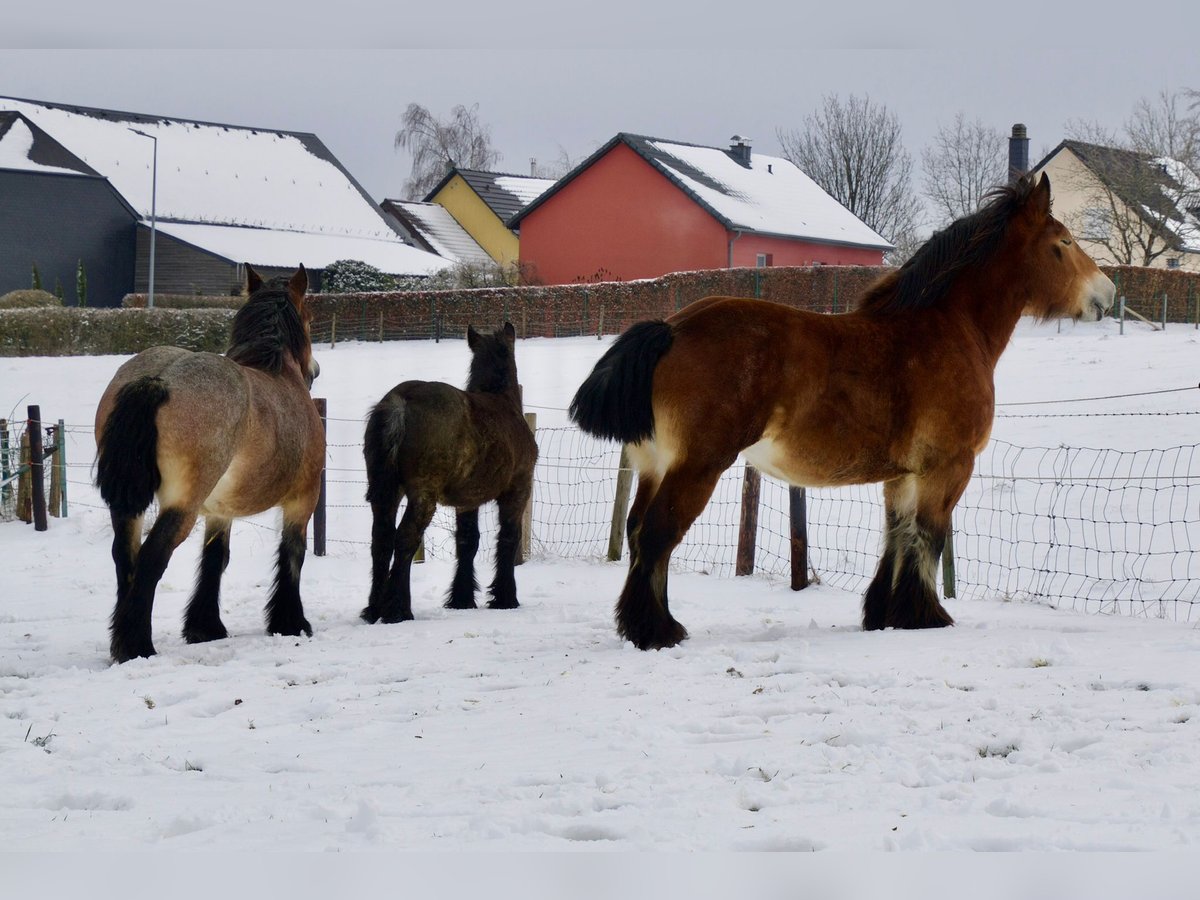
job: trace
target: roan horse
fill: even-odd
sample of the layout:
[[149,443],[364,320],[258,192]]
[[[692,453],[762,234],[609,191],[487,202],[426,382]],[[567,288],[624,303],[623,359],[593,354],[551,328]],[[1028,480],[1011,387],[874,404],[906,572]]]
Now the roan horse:
[[954,623],[938,601],[934,575],[954,506],[968,483],[976,456],[988,441],[994,415],[994,369],[1022,314],[1095,320],[1112,307],[1114,287],[1051,214],[1050,184],[1044,174],[1039,182],[1028,176],[992,192],[980,209],[936,234],[905,264],[870,287],[853,313],[825,315],[754,300],[712,297],[695,302],[663,321],[637,323],[623,334],[602,357],[573,399],[570,416],[590,435],[626,442],[640,482],[628,519],[630,569],[616,608],[618,632],[641,649],[671,647],[688,635],[668,611],[668,559],[739,452],[757,469],[791,484],[820,487],[882,482],[887,524],[883,554],[863,601],[863,629],[940,627]]
[[[111,514],[118,597],[111,621],[111,656],[117,662],[154,655],[150,622],[155,590],[174,551],[188,535],[200,514],[205,516],[205,534],[197,581],[185,614],[183,636],[189,644],[227,637],[219,612],[220,579],[228,563],[231,520],[282,506],[283,525],[275,584],[266,606],[268,633],[288,635],[312,634],[301,605],[299,578],[305,554],[307,525],[318,499],[325,449],[323,429],[309,390],[320,369],[312,356],[306,303],[307,275],[302,266],[290,279],[273,279],[268,285],[247,265],[248,299],[234,317],[230,348],[224,356],[167,346],[149,348],[121,366],[101,398],[96,416],[98,459],[96,482]],[[156,496],[161,509],[145,540],[141,540],[144,513]]]
[[[438,504],[456,507],[456,572],[444,607],[456,609],[476,608],[474,559],[479,543],[478,507],[496,500],[500,522],[489,608],[516,608],[518,604],[514,570],[523,513],[530,495],[538,447],[524,418],[515,361],[515,331],[508,322],[491,335],[483,335],[468,326],[467,337],[472,356],[466,392],[442,382],[406,381],[393,388],[370,412],[365,432],[364,451],[368,480],[367,499],[372,507],[372,582],[368,605],[360,614],[365,621],[392,623],[412,619],[410,573],[413,557]],[[396,517],[402,496],[408,503],[397,527]]]

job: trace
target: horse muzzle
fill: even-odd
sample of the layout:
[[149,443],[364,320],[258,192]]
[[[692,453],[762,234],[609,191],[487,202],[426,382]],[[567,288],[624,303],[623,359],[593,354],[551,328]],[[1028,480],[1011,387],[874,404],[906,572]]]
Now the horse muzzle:
[[1113,308],[1116,290],[1113,282],[1101,272],[1097,272],[1085,289],[1087,293],[1087,298],[1084,303],[1079,318],[1084,321],[1096,321],[1102,318]]
[[311,388],[312,384],[320,374],[320,367],[318,362],[314,359],[312,359],[308,368],[306,380],[309,388]]

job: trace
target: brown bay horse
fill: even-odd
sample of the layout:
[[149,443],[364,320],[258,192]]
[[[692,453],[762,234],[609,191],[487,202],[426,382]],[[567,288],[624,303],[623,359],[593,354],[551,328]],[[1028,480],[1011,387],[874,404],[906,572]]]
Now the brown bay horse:
[[[530,496],[538,446],[523,416],[515,359],[515,330],[508,322],[492,334],[482,334],[469,327],[466,335],[472,356],[466,391],[441,382],[407,381],[396,386],[371,410],[365,431],[364,451],[368,480],[367,498],[372,507],[372,582],[368,605],[360,614],[365,621],[391,623],[412,619],[410,575],[413,558],[438,503],[456,508],[456,571],[444,607],[456,609],[476,608],[474,562],[480,539],[478,507],[495,500],[499,515],[499,530],[489,608],[518,608],[514,569],[523,513]],[[401,498],[408,501],[398,526],[395,522]]]
[[688,635],[669,611],[667,589],[669,556],[706,504],[722,472],[742,453],[749,464],[789,484],[816,487],[882,482],[886,519],[883,554],[863,601],[863,629],[939,627],[954,624],[937,597],[935,574],[953,508],[967,485],[975,459],[989,439],[994,409],[994,369],[1021,315],[1094,321],[1112,307],[1114,286],[1051,214],[1049,180],[1027,176],[992,193],[980,210],[934,235],[909,261],[868,289],[855,311],[842,315],[816,314],[758,300],[710,297],[691,304],[664,321],[637,323],[614,342],[579,389],[571,405],[571,417],[586,433],[627,443],[640,479],[628,520],[630,568],[616,608],[617,631],[641,649],[672,647]]
[[[267,632],[286,635],[312,634],[300,600],[299,579],[306,548],[307,526],[318,499],[325,449],[323,429],[309,390],[320,369],[312,356],[306,301],[307,275],[302,266],[290,279],[273,279],[267,284],[247,265],[248,299],[234,317],[230,348],[224,356],[163,345],[143,351],[121,366],[101,398],[96,415],[98,458],[96,483],[110,512],[114,533],[112,551],[117,577],[117,599],[111,622],[111,656],[117,662],[153,655],[151,616],[156,587],[172,555],[202,514],[206,521],[198,578],[185,614],[183,635],[190,644],[227,637],[219,612],[220,581],[228,563],[231,520],[281,506],[283,524],[275,583],[266,606]],[[143,543],[141,534],[145,512],[156,497],[160,510]]]

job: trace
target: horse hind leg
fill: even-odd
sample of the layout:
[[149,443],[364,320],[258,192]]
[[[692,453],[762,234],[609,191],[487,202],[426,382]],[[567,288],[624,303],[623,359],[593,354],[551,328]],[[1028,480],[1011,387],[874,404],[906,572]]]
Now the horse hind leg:
[[456,547],[456,568],[454,578],[443,607],[449,609],[476,609],[475,595],[478,589],[478,584],[475,576],[474,563],[480,540],[480,533],[478,519],[478,508],[459,512],[456,516],[455,543]]
[[642,650],[674,646],[687,637],[687,630],[670,614],[667,587],[670,555],[706,504],[722,472],[729,465],[725,464],[703,467],[688,466],[668,471],[648,501],[643,501],[642,494],[655,486],[650,478],[641,480],[634,508],[644,511],[630,536],[631,562],[626,581],[616,606],[616,620],[619,634]]
[[368,603],[361,613],[361,618],[368,623],[372,624],[379,620],[388,584],[396,540],[397,523],[396,518],[404,488],[396,478],[378,479],[369,472],[368,498],[372,511],[371,554],[372,562],[372,579]]
[[[118,561],[118,599],[110,622],[110,652],[114,661],[121,663],[130,659],[155,655],[151,634],[151,619],[155,591],[174,551],[185,538],[195,523],[197,513],[177,507],[168,507],[161,511],[140,549],[126,558],[126,549],[119,552],[126,565],[132,560],[127,579],[129,588],[121,594],[122,561]],[[138,519],[120,519],[120,529],[114,542],[114,557],[118,556],[117,539],[122,540],[127,548],[136,540],[136,531],[131,531]]]
[[429,493],[412,491],[408,495],[406,509],[394,531],[393,562],[387,581],[379,599],[378,621],[390,624],[413,619],[410,580],[412,560],[436,509],[436,498]]
[[226,519],[206,517],[204,540],[196,585],[184,617],[183,637],[188,644],[201,643],[226,638],[228,633],[220,618],[220,588],[222,576],[229,563],[229,554],[231,521]]
[[111,550],[112,558],[115,566],[117,586],[117,603],[121,603],[128,593],[132,585],[134,569],[141,542],[143,515],[123,515],[109,511],[114,535]]
[[531,483],[509,491],[497,498],[499,517],[499,529],[497,541],[494,578],[489,588],[490,599],[486,605],[491,609],[514,609],[519,607],[515,577],[515,568],[521,533],[521,523],[531,490]]

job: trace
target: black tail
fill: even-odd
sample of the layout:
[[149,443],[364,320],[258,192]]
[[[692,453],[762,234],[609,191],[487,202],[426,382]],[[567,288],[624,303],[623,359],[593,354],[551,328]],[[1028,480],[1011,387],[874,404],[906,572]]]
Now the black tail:
[[398,455],[405,432],[406,407],[403,400],[390,400],[386,399],[375,405],[369,416],[364,435],[364,456],[368,477],[367,502],[374,502],[395,495],[400,476],[398,464]]
[[583,431],[598,437],[629,443],[635,443],[654,436],[654,424],[652,402],[653,374],[658,363],[670,348],[673,338],[672,327],[662,320],[639,322],[622,334],[597,363],[593,370],[578,390],[570,406],[570,417]]
[[114,516],[131,517],[141,515],[150,505],[161,483],[161,475],[157,462],[158,431],[156,421],[157,410],[167,401],[169,394],[165,381],[159,377],[147,376],[128,383],[118,392],[113,409],[104,425],[98,445],[98,459],[96,484],[104,501]]

